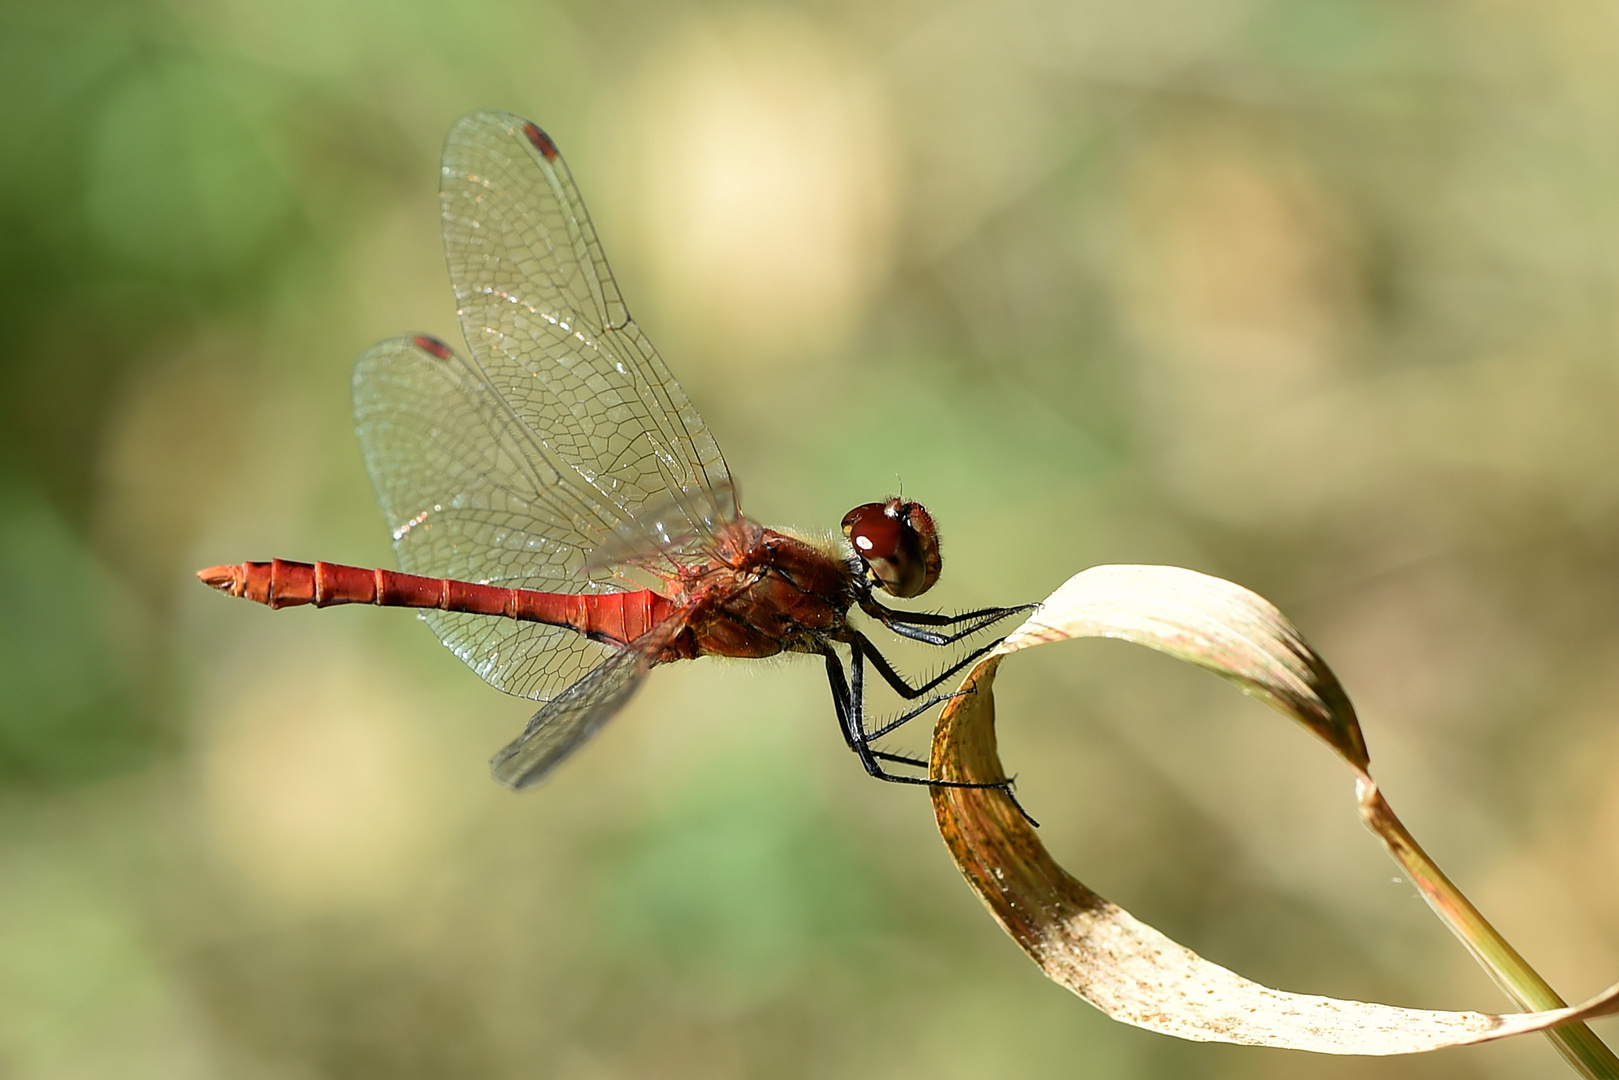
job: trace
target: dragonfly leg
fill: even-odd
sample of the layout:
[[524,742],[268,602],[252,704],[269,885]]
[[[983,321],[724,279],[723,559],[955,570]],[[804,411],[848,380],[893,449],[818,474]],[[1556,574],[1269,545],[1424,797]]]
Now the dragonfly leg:
[[928,694],[956,674],[1000,644],[1000,639],[990,642],[970,652],[929,680],[914,688],[906,682],[870,640],[856,631],[850,631],[851,650],[857,655],[864,654],[886,683],[897,693],[908,700],[914,700]]
[[945,615],[937,613],[904,611],[887,607],[868,596],[872,607],[884,612],[884,616],[875,616],[886,622],[893,621],[922,626],[953,626],[961,623],[985,620],[991,622],[1038,607],[1038,603],[1029,603],[1015,606],[983,608],[954,615]]
[[[879,734],[865,731],[863,719],[863,658],[861,649],[856,645],[851,652],[850,670],[847,678],[840,657],[829,647],[824,655],[834,703],[846,742],[857,755],[868,774],[882,781],[922,786],[988,790],[998,790],[1004,793],[1025,820],[1038,828],[1038,822],[1019,804],[1012,789],[1012,781],[984,782],[941,780],[889,772],[880,762],[885,760],[927,769],[928,763],[922,760],[876,750],[870,744]],[[937,702],[929,702],[927,706],[914,710],[903,719],[909,720]],[[898,723],[891,723],[880,730],[884,732],[894,729]]]
[[933,696],[896,717],[885,722],[866,733],[868,738],[873,739],[881,738],[893,732],[906,723],[936,706],[950,701],[971,691],[957,691],[952,693]]
[[850,750],[861,754],[862,733],[858,729],[859,722],[855,717],[851,693],[841,660],[833,650],[829,648],[823,654],[840,729]]
[[[868,595],[861,600],[861,608],[896,634],[931,645],[947,645],[970,636],[1011,615],[1032,609],[1038,605],[1029,604],[1006,608],[987,608],[951,616],[922,612],[906,612],[887,608]],[[946,634],[923,627],[956,627],[966,623],[965,627]]]
[[900,636],[929,645],[944,646],[973,635],[993,624],[997,619],[988,619],[947,634],[897,622],[886,624],[889,630]]

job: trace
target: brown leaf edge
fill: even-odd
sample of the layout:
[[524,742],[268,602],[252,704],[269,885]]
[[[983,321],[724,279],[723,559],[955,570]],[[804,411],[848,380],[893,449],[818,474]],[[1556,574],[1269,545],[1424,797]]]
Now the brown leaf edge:
[[[1030,825],[998,790],[934,787],[932,795],[938,829],[960,872],[1003,928],[1047,975],[1114,1019],[1182,1039],[1269,1046],[1336,1054],[1391,1055],[1484,1042],[1619,1012],[1619,983],[1578,1007],[1501,1015],[1411,1009],[1288,992],[1261,986],[1204,959],[1088,889],[1053,860]],[[1273,604],[1230,582],[1173,566],[1099,566],[1073,577],[973,670],[936,724],[930,773],[935,779],[997,782],[1006,777],[996,749],[992,685],[1003,657],[1034,645],[1087,636],[1115,637],[1143,644],[1215,671],[1296,719],[1327,742],[1357,773],[1357,783],[1370,784],[1367,751],[1351,706],[1336,678]]]

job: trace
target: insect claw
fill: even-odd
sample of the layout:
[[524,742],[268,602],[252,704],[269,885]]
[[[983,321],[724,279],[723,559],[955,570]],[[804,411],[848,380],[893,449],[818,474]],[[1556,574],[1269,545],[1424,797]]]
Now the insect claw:
[[1027,823],[1032,827],[1039,828],[1040,824],[1021,804],[1013,792],[1015,777],[1007,780],[1000,784],[995,786],[1004,793],[1013,806]]

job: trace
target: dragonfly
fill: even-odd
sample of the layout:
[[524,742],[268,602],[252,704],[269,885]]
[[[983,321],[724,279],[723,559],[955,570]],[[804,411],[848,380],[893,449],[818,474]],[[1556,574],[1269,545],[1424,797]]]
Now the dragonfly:
[[[707,655],[759,658],[794,652],[822,658],[843,737],[870,776],[896,783],[1011,790],[1010,783],[948,781],[910,774],[928,762],[877,748],[877,741],[949,697],[939,689],[995,643],[973,649],[927,680],[909,683],[850,615],[856,609],[894,635],[932,646],[951,646],[1030,606],[983,608],[954,615],[892,608],[877,596],[918,597],[937,582],[942,564],[937,527],[922,504],[896,496],[854,507],[828,539],[760,526],[742,514],[726,462],[712,433],[628,311],[569,169],[551,138],[532,121],[488,110],[458,120],[445,142],[440,189],[443,241],[468,354],[426,334],[392,337],[371,347],[357,363],[352,384],[357,433],[401,570],[282,560],[215,566],[197,572],[210,587],[271,606],[369,604],[417,608],[442,643],[492,686],[543,703],[521,733],[490,761],[495,779],[516,790],[536,784],[625,706],[653,666]],[[867,667],[911,706],[891,720],[868,726],[865,706]]]

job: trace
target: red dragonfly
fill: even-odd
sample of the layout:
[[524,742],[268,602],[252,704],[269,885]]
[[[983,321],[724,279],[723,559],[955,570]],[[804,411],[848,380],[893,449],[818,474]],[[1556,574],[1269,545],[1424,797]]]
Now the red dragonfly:
[[[934,584],[942,568],[935,524],[922,505],[896,497],[856,507],[842,520],[843,543],[761,527],[742,515],[724,458],[704,422],[628,312],[568,168],[550,137],[534,124],[507,113],[479,112],[458,120],[445,143],[440,196],[446,257],[470,358],[429,335],[389,338],[364,353],[352,377],[358,436],[403,572],[324,563],[254,562],[203,569],[197,576],[216,589],[273,606],[361,603],[420,608],[441,641],[488,682],[505,692],[545,702],[521,735],[492,759],[494,777],[514,789],[533,785],[625,705],[653,665],[701,656],[765,657],[787,652],[822,656],[844,738],[871,776],[900,783],[1009,788],[1009,784],[955,784],[889,771],[887,763],[927,769],[921,759],[877,750],[874,742],[943,699],[937,688],[992,646],[978,648],[919,686],[908,683],[848,616],[854,607],[900,636],[940,647],[959,641],[1024,608],[987,608],[952,616],[887,608],[873,594],[916,597]],[[871,729],[864,718],[865,665],[917,708]]]

